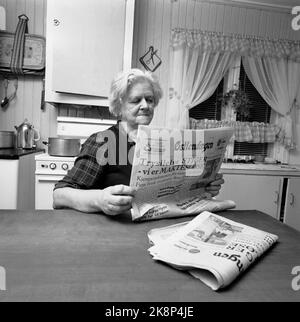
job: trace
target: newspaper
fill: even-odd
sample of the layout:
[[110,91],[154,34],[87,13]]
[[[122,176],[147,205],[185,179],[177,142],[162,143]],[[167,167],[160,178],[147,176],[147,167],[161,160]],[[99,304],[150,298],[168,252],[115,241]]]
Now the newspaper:
[[149,241],[153,246],[148,250],[155,260],[159,260],[165,262],[178,269],[186,270],[193,276],[203,282],[214,290],[218,290],[227,286],[252,264],[259,257],[278,240],[278,236],[246,225],[235,222],[207,211],[205,211],[190,221],[166,227],[151,230],[148,234]]
[[199,214],[203,211],[218,211],[235,207],[234,200],[218,200],[212,197],[205,188],[210,182],[214,181],[222,163],[227,145],[233,133],[233,128],[219,128],[199,130],[186,130],[159,128],[151,128],[147,126],[139,126],[133,161],[130,185],[135,188],[136,192],[131,212],[133,220],[146,220]]

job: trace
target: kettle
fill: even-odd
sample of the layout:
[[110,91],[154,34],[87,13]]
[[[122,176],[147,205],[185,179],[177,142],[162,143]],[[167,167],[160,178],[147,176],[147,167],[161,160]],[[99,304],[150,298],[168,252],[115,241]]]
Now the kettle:
[[36,147],[35,141],[36,143],[40,138],[40,134],[38,130],[34,129],[33,125],[30,124],[26,118],[23,123],[20,125],[15,127],[17,131],[17,148],[30,149],[32,149]]

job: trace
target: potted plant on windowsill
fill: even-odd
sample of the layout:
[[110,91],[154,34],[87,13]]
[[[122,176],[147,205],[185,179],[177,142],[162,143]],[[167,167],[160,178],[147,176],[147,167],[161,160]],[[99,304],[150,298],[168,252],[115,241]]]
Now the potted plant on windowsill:
[[221,95],[219,99],[221,102],[222,109],[224,107],[232,107],[237,116],[237,120],[244,121],[248,121],[250,114],[251,102],[248,97],[246,93],[243,90],[239,89],[233,89]]

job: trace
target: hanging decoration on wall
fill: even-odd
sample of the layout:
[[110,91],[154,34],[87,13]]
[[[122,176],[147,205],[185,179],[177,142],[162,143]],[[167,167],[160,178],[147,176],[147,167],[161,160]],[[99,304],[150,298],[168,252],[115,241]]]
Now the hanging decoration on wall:
[[148,50],[139,60],[146,70],[153,72],[161,65],[162,61],[158,55],[157,56],[157,51],[156,49],[155,51],[153,46],[150,46]]
[[43,76],[45,73],[45,44],[46,42],[45,37],[34,35],[28,33],[28,22],[29,18],[24,14],[18,16],[18,24],[15,33],[5,31],[1,31],[0,38],[0,73],[10,76],[11,75],[22,75]]

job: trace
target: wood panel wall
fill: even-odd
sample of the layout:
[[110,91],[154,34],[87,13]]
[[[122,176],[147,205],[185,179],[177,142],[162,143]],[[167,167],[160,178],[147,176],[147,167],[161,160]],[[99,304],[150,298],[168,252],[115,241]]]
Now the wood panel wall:
[[[42,81],[42,77],[30,77],[26,76],[18,78],[18,84],[17,97],[12,101],[7,109],[0,109],[0,130],[14,130],[14,126],[21,124],[26,117],[36,128],[40,130],[42,139],[46,139],[50,136],[56,135],[56,117],[57,111],[51,104],[46,104],[44,112],[41,109],[41,103]],[[15,32],[19,14],[25,14],[29,17],[28,28],[30,34],[45,35],[46,0],[0,0],[0,6],[4,7],[6,11],[6,30],[10,32]],[[0,75],[0,99],[4,97],[3,79]],[[9,94],[14,90],[13,81],[10,81],[8,91]],[[39,144],[42,147],[41,141]]]
[[172,28],[179,28],[198,29],[210,31],[222,32],[226,34],[236,33],[262,37],[296,40],[300,40],[300,31],[296,32],[292,30],[291,25],[292,16],[289,11],[285,10],[274,9],[269,7],[242,6],[241,4],[229,5],[226,1],[190,0],[136,0],[133,65],[134,67],[143,68],[138,58],[143,55],[151,45],[158,50],[158,54],[162,60],[162,64],[155,73],[160,80],[164,91],[164,97],[157,109],[153,124],[160,125],[164,125],[167,115],[164,114],[164,108],[168,92],[169,59],[170,45],[169,39]]
[[[244,7],[240,5],[228,5],[223,1],[216,2],[205,0],[136,0],[134,34],[133,61],[133,67],[143,68],[138,59],[153,45],[162,60],[162,64],[155,73],[159,78],[164,90],[164,97],[157,109],[153,124],[158,125],[164,125],[166,117],[164,110],[168,93],[169,58],[170,46],[169,42],[171,29],[177,27],[207,30],[228,33],[236,33],[275,38],[300,40],[300,32],[293,31],[291,27],[291,14],[287,11],[281,11],[266,7]],[[41,111],[40,106],[42,83],[40,79],[28,78],[20,78],[17,99],[11,103],[6,111],[0,110],[0,130],[11,130],[15,124],[20,124],[26,116],[41,132],[43,138],[54,135],[56,131],[56,121],[57,109],[46,103],[45,111]],[[24,13],[29,17],[29,33],[45,35],[46,0],[0,0],[0,5],[6,9],[7,17],[7,31],[15,31],[18,15]],[[0,77],[0,97],[3,97],[3,84]]]

